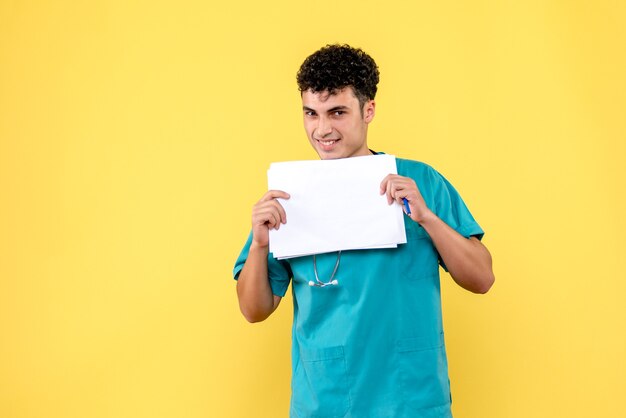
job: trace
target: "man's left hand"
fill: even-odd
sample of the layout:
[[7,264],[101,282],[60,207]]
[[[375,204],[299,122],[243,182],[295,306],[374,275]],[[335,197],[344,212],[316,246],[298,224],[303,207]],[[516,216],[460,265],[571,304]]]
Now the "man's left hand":
[[403,199],[406,198],[409,204],[410,210],[410,219],[421,224],[428,215],[432,213],[426,204],[414,180],[410,178],[401,176],[396,174],[389,174],[382,180],[380,187],[380,194],[386,194],[388,203],[392,204],[394,201],[401,205],[404,205]]

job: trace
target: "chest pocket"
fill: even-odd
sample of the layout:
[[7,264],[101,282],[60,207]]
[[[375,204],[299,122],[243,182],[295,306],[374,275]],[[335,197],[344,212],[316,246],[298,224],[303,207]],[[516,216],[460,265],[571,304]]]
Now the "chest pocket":
[[399,247],[402,259],[402,275],[409,280],[418,280],[439,275],[438,253],[430,237],[424,228],[409,219],[405,219],[406,227],[407,244],[401,245]]

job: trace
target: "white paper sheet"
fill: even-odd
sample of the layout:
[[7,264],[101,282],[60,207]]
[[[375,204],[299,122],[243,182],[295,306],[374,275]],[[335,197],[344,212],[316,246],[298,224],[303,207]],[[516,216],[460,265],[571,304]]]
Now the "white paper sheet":
[[397,174],[395,157],[391,155],[375,155],[332,160],[303,161],[272,163],[268,172],[268,189],[281,190],[290,194],[290,199],[279,199],[287,214],[287,223],[281,226],[279,230],[270,230],[270,250],[276,258],[285,258],[343,250],[393,247],[406,242],[402,206],[397,204],[388,205],[385,195],[379,193],[380,183],[387,174]]

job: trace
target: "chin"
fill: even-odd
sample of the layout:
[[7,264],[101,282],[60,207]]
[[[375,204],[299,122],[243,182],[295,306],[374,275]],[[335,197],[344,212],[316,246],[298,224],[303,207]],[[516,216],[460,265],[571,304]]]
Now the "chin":
[[342,153],[334,151],[328,152],[329,151],[317,150],[316,151],[318,155],[321,160],[330,160],[346,158],[346,156],[342,155]]

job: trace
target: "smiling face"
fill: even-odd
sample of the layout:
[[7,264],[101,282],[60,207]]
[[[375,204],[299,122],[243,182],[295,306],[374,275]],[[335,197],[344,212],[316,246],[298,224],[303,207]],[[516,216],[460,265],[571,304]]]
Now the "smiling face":
[[331,95],[326,91],[322,92],[304,91],[302,95],[304,125],[309,141],[321,159],[334,159],[370,155],[367,143],[367,128],[374,116],[375,110],[375,104],[374,100],[369,100],[361,107],[351,87],[346,87]]

